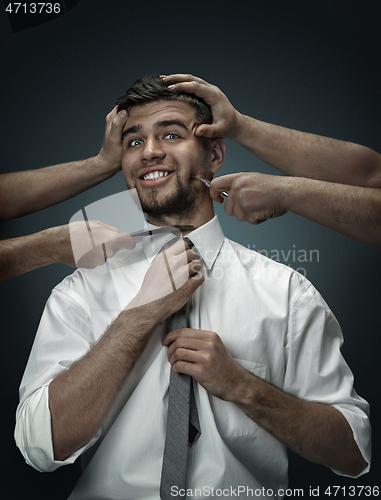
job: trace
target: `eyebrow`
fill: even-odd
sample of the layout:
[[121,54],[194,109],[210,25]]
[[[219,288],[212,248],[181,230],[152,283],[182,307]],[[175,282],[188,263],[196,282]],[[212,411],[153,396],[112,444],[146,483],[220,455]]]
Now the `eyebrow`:
[[155,128],[162,128],[174,125],[177,125],[185,129],[186,130],[188,130],[188,128],[183,121],[176,119],[171,119],[167,120],[164,120],[160,121],[155,124]]
[[[183,128],[188,131],[189,130],[188,128],[183,121],[176,119],[169,119],[167,120],[162,120],[158,122],[154,125],[154,128],[157,129],[163,128],[175,125],[179,126]],[[142,130],[142,126],[140,125],[135,125],[123,131],[121,138],[123,142],[124,139],[127,135],[136,133]]]
[[126,136],[130,134],[133,134],[139,132],[142,128],[142,126],[140,125],[135,125],[127,129],[123,132],[121,136],[121,140],[123,141]]

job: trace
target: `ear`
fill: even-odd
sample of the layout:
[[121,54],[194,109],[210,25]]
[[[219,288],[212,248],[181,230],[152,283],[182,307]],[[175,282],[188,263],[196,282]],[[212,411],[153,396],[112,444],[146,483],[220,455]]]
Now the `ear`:
[[210,166],[210,172],[215,173],[217,172],[222,165],[225,155],[225,144],[222,138],[216,138],[212,140],[211,146],[212,148],[212,158]]

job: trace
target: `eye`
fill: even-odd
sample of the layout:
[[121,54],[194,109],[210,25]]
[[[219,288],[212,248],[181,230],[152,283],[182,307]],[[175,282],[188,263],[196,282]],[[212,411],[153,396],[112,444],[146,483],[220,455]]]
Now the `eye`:
[[139,145],[143,143],[143,141],[139,139],[134,139],[130,141],[128,145],[130,146],[128,147],[134,147]]
[[164,138],[169,139],[178,139],[179,137],[179,135],[174,133],[170,133],[164,136],[166,137]]

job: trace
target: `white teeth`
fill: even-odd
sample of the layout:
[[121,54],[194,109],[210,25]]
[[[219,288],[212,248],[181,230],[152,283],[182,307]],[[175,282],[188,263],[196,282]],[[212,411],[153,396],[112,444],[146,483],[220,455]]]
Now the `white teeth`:
[[153,180],[158,179],[162,177],[164,177],[168,175],[168,172],[166,171],[153,171],[155,172],[151,172],[143,176],[143,179],[146,180]]

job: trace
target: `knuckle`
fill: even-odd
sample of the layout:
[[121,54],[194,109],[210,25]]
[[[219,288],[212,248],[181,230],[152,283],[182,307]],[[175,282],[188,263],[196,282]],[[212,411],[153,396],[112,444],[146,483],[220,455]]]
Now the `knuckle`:
[[180,360],[179,361],[175,361],[177,362],[173,364],[172,367],[173,370],[178,373],[183,371],[185,363]]
[[172,354],[171,359],[171,360],[175,362],[179,360],[181,357],[179,351],[179,349],[175,349]]
[[212,361],[212,357],[211,353],[207,352],[205,352],[203,358],[204,356],[204,365],[209,365]]
[[212,331],[210,333],[212,340],[219,340],[220,337],[219,336],[216,332]]
[[243,212],[247,212],[250,210],[251,206],[251,201],[248,197],[244,196],[241,196],[240,203],[241,209]]

